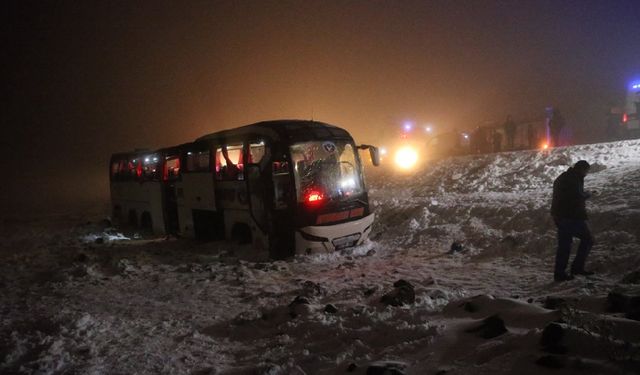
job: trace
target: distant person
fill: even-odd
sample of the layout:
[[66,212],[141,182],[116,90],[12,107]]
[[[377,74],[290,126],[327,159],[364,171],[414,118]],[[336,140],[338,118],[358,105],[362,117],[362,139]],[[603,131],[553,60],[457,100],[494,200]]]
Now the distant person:
[[552,146],[555,147],[560,146],[560,136],[562,129],[565,125],[565,121],[564,118],[558,109],[554,109],[549,125],[549,128],[552,141]]
[[537,142],[537,137],[536,130],[533,123],[529,123],[527,127],[527,135],[528,145],[530,149],[534,149],[538,147]]
[[621,119],[619,114],[615,113],[612,108],[607,114],[607,125],[606,130],[607,140],[610,141],[616,140],[618,137],[618,128],[620,127]]
[[493,149],[494,152],[500,152],[502,149],[502,137],[501,133],[494,129],[492,137]]
[[490,152],[490,146],[489,142],[487,138],[487,129],[481,126],[477,126],[471,135],[471,143],[472,149],[474,153],[485,153]]
[[516,129],[516,125],[511,116],[512,115],[508,115],[506,120],[503,126],[505,132],[507,144],[508,149],[512,150],[514,149],[514,145]]
[[[551,214],[557,228],[558,243],[554,271],[554,280],[559,282],[573,279],[574,275],[590,275],[594,273],[585,270],[585,263],[590,250],[593,244],[593,239],[587,223],[587,217],[585,201],[590,197],[590,193],[584,191],[584,179],[590,168],[589,162],[580,159],[575,165],[564,172],[554,181]],[[567,275],[566,270],[569,260],[572,242],[574,237],[580,239],[578,250],[571,267],[571,273]]]

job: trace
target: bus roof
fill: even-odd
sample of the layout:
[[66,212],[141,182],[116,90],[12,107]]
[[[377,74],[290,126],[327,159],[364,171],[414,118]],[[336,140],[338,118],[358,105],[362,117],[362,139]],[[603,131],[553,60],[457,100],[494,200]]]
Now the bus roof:
[[156,149],[138,148],[134,150],[126,152],[120,152],[112,154],[112,158],[119,158],[124,157],[139,156],[143,155],[160,153],[161,154],[170,154],[178,152],[184,148],[193,144],[193,142],[183,143],[183,144]]
[[331,138],[351,138],[350,134],[345,130],[339,127],[326,123],[309,120],[275,120],[260,122],[231,129],[223,130],[200,137],[195,141],[200,141],[216,139],[223,139],[230,137],[252,133],[269,135],[275,138],[293,141],[318,138],[320,139]]
[[247,134],[255,134],[269,136],[275,139],[293,142],[317,139],[338,138],[352,139],[350,135],[346,130],[331,124],[309,120],[274,120],[272,121],[265,121],[230,129],[223,130],[205,135],[198,138],[193,142],[156,149],[139,148],[128,152],[120,152],[112,154],[112,158],[138,156],[146,154],[162,152],[163,153],[171,153],[198,142],[230,138]]

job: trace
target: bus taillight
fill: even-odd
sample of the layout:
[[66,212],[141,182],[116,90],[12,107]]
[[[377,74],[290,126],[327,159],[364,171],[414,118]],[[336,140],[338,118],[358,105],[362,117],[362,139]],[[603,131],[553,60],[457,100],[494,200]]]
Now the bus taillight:
[[311,191],[307,193],[305,201],[309,203],[315,203],[320,201],[324,199],[323,194],[318,191]]
[[628,121],[628,115],[627,113],[623,113],[622,119],[622,123],[627,123]]

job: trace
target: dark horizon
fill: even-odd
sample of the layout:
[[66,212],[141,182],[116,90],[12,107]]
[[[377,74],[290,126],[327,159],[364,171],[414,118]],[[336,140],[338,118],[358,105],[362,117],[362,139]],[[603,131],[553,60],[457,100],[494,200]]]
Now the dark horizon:
[[2,150],[9,172],[5,177],[2,206],[5,213],[23,209],[43,211],[65,208],[71,202],[106,201],[108,190],[107,162],[112,153],[142,147],[154,148],[187,142],[207,133],[264,120],[288,118],[313,119],[342,126],[351,132],[358,143],[378,143],[377,137],[407,121],[434,124],[437,129],[469,129],[483,121],[502,122],[509,113],[518,121],[542,117],[546,106],[560,107],[578,142],[599,141],[604,134],[605,114],[610,106],[622,100],[627,83],[640,74],[640,5],[637,1],[517,1],[510,2],[382,1],[296,1],[136,2],[15,2],[8,3],[2,35],[10,57],[5,79]]

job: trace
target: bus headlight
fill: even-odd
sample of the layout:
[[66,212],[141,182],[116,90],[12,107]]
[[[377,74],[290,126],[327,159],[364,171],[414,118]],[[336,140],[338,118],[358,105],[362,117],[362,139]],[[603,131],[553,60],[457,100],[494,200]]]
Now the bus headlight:
[[395,157],[395,162],[398,167],[405,170],[408,170],[412,168],[417,164],[418,158],[418,154],[414,148],[407,146],[401,148],[396,152]]

